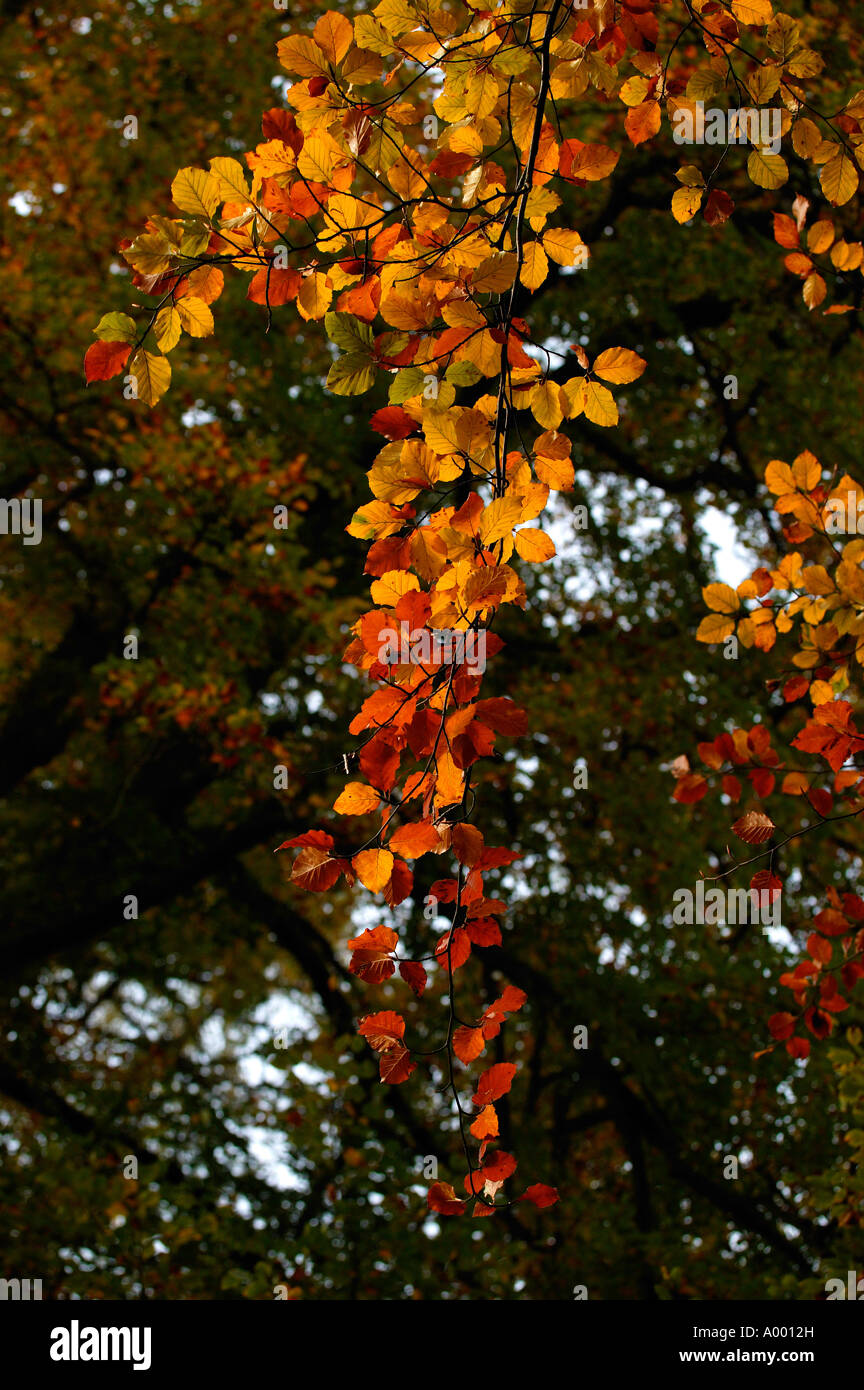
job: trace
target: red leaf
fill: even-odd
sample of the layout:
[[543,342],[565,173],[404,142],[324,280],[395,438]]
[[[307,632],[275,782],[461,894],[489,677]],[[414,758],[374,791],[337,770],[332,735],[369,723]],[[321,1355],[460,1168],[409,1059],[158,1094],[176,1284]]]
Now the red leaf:
[[772,1016],[768,1022],[769,1033],[777,1040],[783,1040],[791,1037],[795,1029],[795,1017],[787,1012],[781,1012]]
[[[471,953],[471,940],[465,928],[461,927],[445,934],[435,948],[435,955],[441,964],[446,967],[449,959],[449,967],[453,970],[460,968],[468,959]],[[449,958],[447,949],[452,936],[452,943],[449,947]]]
[[399,1084],[405,1081],[416,1068],[416,1064],[411,1059],[410,1052],[402,1045],[387,1049],[381,1056],[379,1062],[379,1072],[381,1081],[388,1084]]
[[498,733],[516,736],[526,734],[528,726],[527,713],[506,696],[477,701],[476,715],[479,720]]
[[407,983],[418,998],[422,996],[427,984],[427,974],[423,965],[418,962],[402,961],[399,965],[399,973],[403,980]]
[[86,352],[84,362],[86,380],[88,384],[94,381],[107,380],[119,374],[126,362],[131,351],[131,345],[121,341],[96,341]]
[[555,1204],[559,1199],[558,1191],[554,1187],[542,1184],[532,1184],[525,1192],[519,1200],[527,1200],[533,1203],[537,1208],[544,1208]]
[[716,189],[710,193],[704,209],[703,216],[709,225],[720,225],[726,222],[733,213],[735,206],[733,199],[722,190]]
[[675,800],[681,804],[691,804],[699,801],[705,796],[708,790],[707,780],[701,774],[688,774],[678,779],[673,795]]
[[818,913],[814,919],[814,925],[821,934],[830,937],[844,936],[851,931],[851,926],[843,914],[832,908],[827,908]]
[[331,849],[334,844],[334,839],[329,833],[319,830],[311,830],[284,842],[277,847],[277,851],[289,847],[312,847],[322,849]]
[[477,1090],[472,1099],[474,1104],[479,1107],[485,1106],[498,1099],[509,1091],[517,1069],[515,1064],[509,1063],[497,1063],[483,1073],[479,1081]]
[[408,865],[401,860],[395,860],[391,878],[381,891],[385,901],[391,908],[404,901],[410,894],[413,887],[413,874]]
[[458,1215],[464,1212],[466,1205],[465,1201],[456,1197],[455,1191],[451,1185],[443,1183],[435,1183],[429,1190],[427,1197],[428,1205],[430,1209],[444,1215]]
[[418,429],[418,424],[406,411],[399,406],[388,406],[375,412],[371,418],[370,423],[372,429],[385,436],[388,440],[393,441],[404,439]]

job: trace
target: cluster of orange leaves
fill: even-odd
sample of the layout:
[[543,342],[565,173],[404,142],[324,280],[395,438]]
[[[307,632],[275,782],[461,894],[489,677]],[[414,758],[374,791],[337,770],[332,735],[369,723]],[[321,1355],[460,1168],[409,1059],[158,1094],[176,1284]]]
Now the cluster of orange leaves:
[[[857,524],[859,504],[864,504],[864,488],[848,475],[823,480],[823,467],[807,450],[790,465],[775,459],[768,466],[765,479],[789,544],[816,546],[824,563],[806,564],[799,549],[786,554],[774,570],[759,568],[736,588],[718,582],[705,587],[703,596],[712,613],[701,622],[697,637],[706,644],[734,641],[767,653],[800,622],[797,648],[790,661],[801,672],[768,682],[787,705],[809,697],[813,711],[791,741],[790,748],[822,759],[828,769],[802,769],[781,761],[765,724],[723,733],[697,747],[699,758],[708,771],[720,774],[719,789],[729,802],[739,803],[744,788],[731,768],[746,768],[753,796],[763,803],[776,794],[802,798],[816,815],[805,830],[864,813],[864,769],[853,761],[864,749],[864,734],[856,726],[853,703],[842,697],[856,679],[855,666],[864,663],[864,538],[839,542],[838,517]],[[828,906],[816,913],[803,960],[779,979],[792,992],[796,1011],[780,1011],[767,1022],[771,1034],[795,1059],[808,1056],[810,1040],[795,1033],[801,1023],[818,1040],[832,1033],[835,1016],[849,1007],[838,981],[850,992],[864,972],[864,901],[854,893],[841,894],[831,885],[827,891]],[[672,765],[677,802],[696,803],[709,792],[709,776],[692,770],[683,756]],[[733,832],[748,845],[762,844],[773,838],[776,823],[762,810],[752,810],[733,824]],[[768,848],[769,867],[755,872],[750,885],[754,895],[781,893],[784,881],[773,871],[777,848]]]

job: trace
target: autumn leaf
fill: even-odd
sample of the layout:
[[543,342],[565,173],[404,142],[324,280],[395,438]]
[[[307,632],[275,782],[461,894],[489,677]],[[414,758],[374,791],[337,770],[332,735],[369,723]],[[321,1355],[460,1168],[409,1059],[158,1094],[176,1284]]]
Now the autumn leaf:
[[542,1184],[532,1184],[522,1195],[519,1200],[526,1200],[539,1208],[545,1208],[554,1204],[559,1200],[558,1189]]
[[517,1069],[514,1063],[497,1063],[482,1074],[479,1081],[477,1089],[472,1099],[475,1106],[485,1107],[501,1097],[509,1091]]
[[294,862],[291,873],[291,880],[306,891],[322,892],[332,887],[339,877],[342,870],[341,862],[331,857],[327,851],[311,847],[303,849]]
[[463,1213],[466,1207],[466,1202],[462,1199],[457,1198],[454,1189],[451,1185],[443,1183],[435,1183],[429,1190],[427,1196],[428,1205],[430,1209],[444,1215],[459,1215]]
[[360,852],[352,858],[352,864],[361,883],[373,893],[380,892],[389,880],[393,870],[394,860],[392,852],[385,849],[369,849]]
[[84,360],[86,380],[88,384],[94,381],[108,380],[121,372],[131,352],[130,344],[122,341],[99,341],[89,346]]
[[752,845],[761,844],[771,838],[776,827],[773,821],[768,816],[761,812],[752,811],[747,813],[733,824],[732,828],[735,835],[746,843]]
[[465,1026],[461,1026],[455,1030],[453,1040],[453,1049],[457,1057],[462,1061],[467,1064],[475,1060],[485,1050],[485,1041],[482,1029]]
[[360,815],[369,814],[377,810],[380,804],[380,796],[374,789],[362,783],[350,782],[345,787],[334,804],[334,810],[342,814],[351,815]]

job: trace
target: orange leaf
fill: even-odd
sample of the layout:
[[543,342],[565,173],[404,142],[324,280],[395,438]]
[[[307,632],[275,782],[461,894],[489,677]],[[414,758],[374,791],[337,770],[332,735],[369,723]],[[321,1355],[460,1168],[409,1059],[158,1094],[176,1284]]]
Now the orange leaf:
[[389,843],[391,850],[407,859],[417,859],[427,852],[440,847],[440,836],[438,831],[429,819],[400,827],[390,838]]
[[463,1026],[456,1029],[453,1038],[453,1049],[457,1057],[467,1065],[477,1058],[486,1048],[482,1029]]
[[479,1107],[484,1107],[509,1092],[517,1069],[516,1065],[511,1063],[499,1063],[494,1065],[481,1075],[478,1085],[477,1090],[472,1098],[474,1104]]
[[84,358],[85,377],[88,384],[93,381],[107,380],[119,374],[128,359],[131,349],[130,344],[120,341],[97,341],[88,348]]
[[478,1140],[486,1140],[498,1137],[499,1131],[497,1113],[493,1105],[489,1104],[485,1106],[470,1127],[471,1134]]
[[402,1045],[405,1028],[405,1020],[393,1011],[387,1010],[363,1017],[356,1031],[366,1039],[375,1052],[383,1052]]
[[358,853],[352,858],[352,863],[361,882],[372,892],[379,892],[388,882],[393,871],[394,859],[389,850],[379,849],[369,849]]
[[345,862],[331,857],[327,851],[312,847],[308,847],[301,850],[292,867],[291,880],[308,891],[319,892],[326,891],[335,883],[343,869]]
[[747,813],[733,824],[732,828],[737,837],[746,843],[753,845],[760,844],[770,839],[776,827],[773,821],[768,816],[761,812],[752,811]]
[[381,1081],[388,1084],[399,1084],[407,1079],[416,1068],[416,1064],[411,1059],[409,1051],[402,1045],[386,1050],[381,1056],[379,1062],[379,1073]]
[[348,815],[357,815],[368,814],[375,811],[380,803],[379,794],[372,788],[362,783],[352,782],[346,785],[334,804],[334,810],[340,813]]
[[464,1212],[466,1205],[465,1201],[456,1197],[455,1190],[451,1185],[443,1183],[435,1183],[429,1190],[427,1197],[428,1205],[430,1209],[445,1215],[458,1215]]

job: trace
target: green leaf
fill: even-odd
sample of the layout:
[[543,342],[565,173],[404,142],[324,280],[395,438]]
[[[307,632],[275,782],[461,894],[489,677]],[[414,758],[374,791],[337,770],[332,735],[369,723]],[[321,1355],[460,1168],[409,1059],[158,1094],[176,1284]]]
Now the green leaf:
[[94,331],[95,337],[101,341],[109,341],[133,343],[136,337],[136,327],[132,318],[124,313],[114,312],[103,315]]
[[389,392],[389,402],[397,405],[417,395],[422,395],[426,378],[421,369],[416,367],[409,367],[398,371],[391,385]]
[[332,365],[328,374],[326,385],[331,392],[340,395],[359,395],[370,389],[374,382],[376,374],[375,366],[367,355],[362,353],[347,353]]
[[180,170],[174,179],[171,187],[172,199],[179,210],[210,219],[222,200],[217,179],[205,170],[188,167]]
[[374,337],[371,325],[348,313],[342,312],[328,312],[324,318],[325,329],[329,338],[345,352],[371,354],[374,344]]

